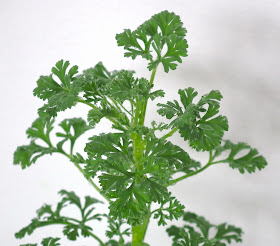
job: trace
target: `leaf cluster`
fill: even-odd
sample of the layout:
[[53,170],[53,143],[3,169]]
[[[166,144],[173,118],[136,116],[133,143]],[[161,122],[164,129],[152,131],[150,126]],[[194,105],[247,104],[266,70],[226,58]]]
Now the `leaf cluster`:
[[165,104],[158,104],[159,108],[157,112],[162,116],[164,116],[168,119],[174,119],[170,124],[173,128],[177,128],[180,134],[184,139],[185,141],[189,141],[191,147],[195,148],[197,150],[209,151],[216,147],[221,143],[224,132],[228,130],[228,122],[225,116],[217,115],[219,112],[220,105],[219,101],[221,100],[222,96],[220,92],[216,90],[213,90],[209,93],[202,96],[198,103],[192,102],[198,93],[192,88],[190,87],[181,91],[181,88],[178,92],[180,96],[181,106],[177,100],[169,101]]
[[[92,230],[91,226],[86,225],[90,222],[94,220],[101,221],[102,215],[97,213],[93,213],[95,208],[95,205],[102,202],[96,199],[86,195],[84,205],[78,196],[73,192],[69,192],[62,189],[59,193],[62,197],[61,201],[57,204],[54,210],[51,205],[45,204],[41,208],[37,210],[37,216],[32,220],[30,224],[23,228],[15,234],[15,238],[22,238],[27,235],[31,235],[36,229],[46,226],[51,225],[63,225],[63,234],[70,240],[75,240],[81,235],[85,237],[91,236]],[[64,208],[69,205],[75,206],[80,212],[81,216],[79,219],[66,216],[62,215]],[[56,244],[49,244],[52,245]]]
[[[30,166],[36,162],[39,158],[47,154],[60,153],[67,155],[63,148],[64,143],[68,141],[70,142],[70,155],[72,155],[75,142],[79,137],[92,128],[81,118],[64,119],[59,125],[62,128],[63,132],[57,132],[56,135],[63,139],[54,146],[51,142],[50,137],[51,132],[54,128],[54,119],[50,121],[46,121],[41,118],[38,118],[33,122],[31,127],[26,131],[27,135],[31,140],[30,144],[28,145],[19,146],[14,153],[14,165],[21,165],[22,169]],[[41,139],[41,143],[37,143]],[[44,144],[42,144],[43,140]]]
[[[257,169],[260,170],[267,166],[267,162],[263,156],[258,153],[257,149],[251,147],[247,144],[242,142],[235,144],[228,140],[225,140],[223,144],[215,148],[214,152],[213,153],[213,160],[218,159],[216,158],[223,154],[228,155],[225,159],[215,162],[220,163],[218,162],[228,163],[230,167],[234,169],[238,169],[240,173],[244,174],[245,172],[252,173],[256,171]],[[243,152],[246,151],[245,153]]]
[[139,56],[149,61],[148,68],[150,70],[156,69],[159,64],[162,64],[165,72],[169,72],[170,69],[175,71],[177,64],[182,62],[182,57],[186,57],[188,45],[185,36],[187,32],[182,23],[179,16],[176,15],[167,11],[163,11],[155,15],[138,27],[134,32],[129,29],[125,29],[122,33],[116,35],[118,46],[123,46],[126,51],[124,55],[126,57],[130,57],[134,59]]
[[[98,178],[103,192],[108,198],[112,199],[110,206],[110,213],[113,217],[127,219],[129,223],[139,223],[149,212],[149,203],[154,202],[164,205],[169,202],[172,204],[173,199],[167,189],[169,181],[174,173],[179,172],[188,172],[195,170],[199,167],[199,163],[194,164],[194,162],[185,151],[181,148],[164,139],[157,138],[153,135],[150,135],[148,130],[148,133],[141,141],[142,146],[145,146],[141,160],[136,163],[133,157],[133,136],[123,133],[112,133],[104,134],[90,138],[91,141],[87,144],[85,150],[90,158],[85,169],[88,174],[94,176],[99,172]],[[178,201],[175,201],[176,206],[180,208]],[[162,216],[161,221],[167,217]],[[179,217],[174,214],[174,218]]]
[[[60,246],[60,243],[57,241],[60,241],[60,238],[54,238],[50,237],[48,238],[44,238],[41,243],[42,246]],[[23,245],[19,245],[22,246],[36,246],[39,244],[21,244]]]
[[[203,217],[190,212],[186,212],[183,217],[183,220],[185,223],[183,227],[172,226],[167,229],[168,235],[173,238],[173,246],[201,246],[199,245],[208,246],[226,246],[225,242],[230,243],[233,241],[238,242],[243,242],[241,237],[243,233],[241,229],[232,225],[227,225],[229,224],[224,223],[217,225],[212,224]],[[213,230],[215,230],[214,234],[209,232]]]

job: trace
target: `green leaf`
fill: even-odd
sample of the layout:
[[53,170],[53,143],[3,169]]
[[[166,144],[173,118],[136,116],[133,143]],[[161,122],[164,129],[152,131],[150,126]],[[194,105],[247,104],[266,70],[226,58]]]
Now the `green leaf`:
[[242,242],[241,236],[243,232],[242,231],[241,229],[231,225],[226,225],[228,224],[224,223],[217,226],[216,227],[217,231],[215,237],[216,239],[220,240],[224,240],[228,242],[229,243],[231,243],[231,241],[240,242]]
[[91,127],[95,127],[100,121],[103,117],[105,117],[107,116],[103,113],[102,113],[100,109],[96,108],[97,109],[91,109],[88,113],[87,118],[88,122]]
[[[162,62],[165,72],[176,69],[178,63],[182,62],[181,58],[187,56],[187,50],[188,46],[187,42],[184,38],[187,30],[184,28],[179,16],[175,15],[173,12],[163,11],[158,14],[152,16],[150,20],[141,25],[134,31],[127,29],[122,33],[116,35],[118,46],[123,46],[126,51],[124,56],[134,59],[139,56],[150,61],[147,69],[152,70],[154,69]],[[162,52],[165,46],[167,49],[166,53]]]
[[145,136],[145,149],[143,153],[143,169],[140,173],[144,175],[148,174],[151,178],[159,184],[164,186],[168,186],[173,174],[180,172],[190,173],[196,170],[200,167],[200,163],[194,161],[190,157],[182,148],[173,144],[165,139],[159,139],[154,136],[148,136],[149,134]]
[[119,193],[115,201],[111,203],[109,207],[110,211],[110,216],[111,216],[115,219],[119,218],[122,219],[126,219],[129,224],[140,224],[147,215],[149,212],[148,207],[149,199],[145,193],[145,191],[143,191],[139,185],[131,184],[128,188]]
[[19,246],[37,246],[39,244],[22,244]]
[[109,72],[105,67],[102,62],[99,62],[95,67],[84,70],[82,74],[77,77],[77,80],[81,86],[84,94],[83,97],[85,97],[87,101],[92,102],[92,101],[96,103],[97,102],[101,100],[102,100],[103,96],[108,94],[107,85],[110,81],[110,80],[113,76],[114,72]]
[[43,246],[60,246],[60,243],[57,241],[60,241],[60,238],[53,238],[49,237],[49,238],[42,239],[44,240],[41,242]]
[[208,238],[209,234],[209,231],[212,226],[204,217],[196,215],[195,213],[187,212],[186,212],[183,218],[183,220],[191,224],[195,224],[200,230],[204,238]]
[[162,90],[158,90],[153,92],[149,92],[153,87],[147,79],[143,78],[137,78],[133,77],[134,71],[132,71],[122,70],[115,74],[115,75],[108,84],[108,90],[110,94],[110,97],[122,103],[125,101],[129,101],[133,103],[134,103],[135,99],[140,100],[140,98],[145,99],[151,98],[153,100],[158,97],[160,97],[164,96],[164,92]]
[[[62,149],[63,144],[68,140],[70,140],[71,146],[71,152],[77,139],[83,134],[87,131],[93,127],[89,126],[88,126],[86,122],[81,118],[74,118],[70,119],[66,119],[62,121],[59,125],[64,131],[64,133],[58,132],[56,135],[63,138],[64,139],[57,144],[58,149]],[[73,135],[72,133],[73,131]]]
[[47,144],[51,144],[50,143],[49,137],[50,133],[53,129],[54,120],[48,122],[44,122],[40,117],[33,122],[31,127],[27,129],[26,133],[27,133],[28,138],[30,138],[34,140],[39,139],[40,139],[47,143]]
[[[57,241],[60,241],[60,238],[54,238],[51,237],[43,239],[41,243],[42,245],[43,246],[60,246],[60,243]],[[39,244],[22,244],[24,245],[19,245],[22,246],[36,246]]]
[[78,233],[79,227],[78,225],[66,225],[63,230],[63,234],[70,240],[75,241],[79,236],[79,231]]
[[[56,63],[56,65],[52,69],[52,74],[48,76],[41,76],[37,82],[37,87],[34,89],[33,94],[43,100],[47,100],[47,104],[46,104],[38,110],[39,114],[42,119],[49,119],[56,116],[58,112],[66,110],[68,108],[70,108],[76,104],[78,100],[78,95],[81,90],[80,85],[75,79],[74,75],[78,72],[78,67],[74,66],[67,71],[70,62],[61,60]],[[61,83],[56,82],[52,75],[56,75]]]
[[[182,228],[173,226],[167,229],[168,235],[173,238],[173,245],[184,245],[191,246],[196,245],[196,246],[200,245],[205,246],[226,246],[225,242],[231,243],[232,241],[239,242],[243,242],[241,237],[243,233],[241,229],[231,225],[225,223],[218,225],[214,225],[209,222],[203,217],[190,212],[186,212],[183,218],[185,224]],[[191,240],[192,236],[195,239],[193,243]],[[214,229],[215,233],[211,230]]]
[[161,107],[157,112],[168,119],[176,118],[171,122],[171,126],[179,129],[179,133],[184,139],[189,141],[190,145],[197,150],[204,150],[208,151],[218,146],[221,142],[224,132],[228,130],[228,124],[226,116],[217,115],[219,112],[219,101],[221,100],[222,96],[219,91],[212,90],[211,92],[203,96],[197,104],[192,103],[197,94],[197,92],[192,88],[186,88],[188,89],[178,91],[183,107],[175,99],[173,103],[169,101],[165,104],[157,104]]
[[175,219],[178,220],[184,214],[184,210],[182,210],[186,207],[184,206],[174,197],[170,197],[163,202],[160,207],[152,212],[153,214],[154,212],[154,219],[159,219],[158,222],[158,226],[163,225],[163,226],[167,225],[166,220],[171,220]]
[[105,134],[103,133],[98,136],[94,136],[90,138],[89,137],[90,142],[86,144],[85,150],[88,154],[88,155],[92,157],[105,155],[107,157],[124,152],[127,150],[128,146],[131,142],[132,141],[129,141],[126,135],[122,133],[111,133]]
[[[101,214],[93,214],[94,205],[98,203],[103,203],[98,200],[92,197],[86,196],[84,204],[82,204],[80,199],[74,192],[70,192],[63,190],[58,193],[62,195],[61,201],[57,205],[55,210],[53,210],[51,205],[45,204],[41,208],[37,210],[37,217],[33,219],[30,224],[25,227],[15,234],[15,238],[23,238],[26,234],[30,235],[37,229],[45,226],[52,225],[64,225],[63,231],[64,235],[66,235],[69,240],[76,240],[80,234],[85,237],[89,237],[92,230],[86,223],[93,220],[98,220],[100,221],[102,217]],[[65,207],[69,205],[75,205],[80,211],[82,218],[78,219],[64,216],[61,215]],[[46,240],[46,244],[42,245],[57,245],[50,243],[55,243],[59,240]]]
[[[213,157],[214,159],[216,158],[224,152],[230,151],[227,157],[227,158],[220,162],[228,163],[230,167],[234,169],[238,169],[242,175],[246,170],[248,173],[252,173],[256,171],[256,169],[260,170],[267,166],[267,162],[263,156],[259,155],[258,151],[254,148],[250,147],[248,144],[240,142],[236,144],[235,144],[228,140],[225,140],[223,145],[217,147],[215,150]],[[244,150],[248,152],[244,154],[240,157],[235,157],[241,153]]]
[[[123,245],[124,241],[123,236],[129,236],[131,235],[130,226],[127,225],[123,219],[116,219],[116,220],[111,217],[107,215],[105,215],[108,219],[108,228],[106,231],[106,236],[112,240],[108,241],[107,244],[108,245],[117,245],[117,246],[122,243]],[[119,238],[118,242],[114,240],[111,239],[118,237],[119,237]],[[125,227],[125,228],[122,227],[126,226]]]
[[146,178],[146,179],[142,181],[147,193],[149,194],[149,197],[151,201],[161,203],[165,202],[166,199],[169,199],[170,195],[166,187],[152,180],[153,179]]
[[28,145],[19,146],[14,153],[14,162],[12,162],[16,165],[21,165],[22,169],[24,169],[27,167],[31,166],[31,164],[35,163],[38,159],[39,158],[47,154],[51,154],[57,151],[53,148],[48,148],[37,145],[34,141],[30,141],[32,142]]

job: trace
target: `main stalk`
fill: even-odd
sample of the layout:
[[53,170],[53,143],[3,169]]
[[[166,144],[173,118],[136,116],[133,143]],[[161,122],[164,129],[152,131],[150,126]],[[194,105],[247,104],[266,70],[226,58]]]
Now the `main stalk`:
[[[137,226],[132,226],[132,246],[142,246],[143,244],[150,218],[150,214],[147,214],[146,218],[143,220],[142,224],[136,225]],[[143,164],[141,161],[143,157],[144,146],[142,135],[136,133],[133,137],[133,155],[134,161],[136,166],[139,171],[143,170]],[[148,99],[147,99],[143,101],[137,101],[136,99],[136,108],[134,117],[133,122],[132,122],[134,126],[144,125],[147,105]],[[152,72],[150,81],[150,85],[153,85],[154,80],[156,72],[156,67]]]

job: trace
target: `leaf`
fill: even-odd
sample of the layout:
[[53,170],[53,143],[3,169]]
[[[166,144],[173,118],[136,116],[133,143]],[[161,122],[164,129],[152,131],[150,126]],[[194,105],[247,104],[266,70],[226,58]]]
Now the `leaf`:
[[[70,140],[71,144],[71,149],[73,149],[73,147],[77,139],[87,131],[91,129],[91,127],[87,125],[87,123],[81,118],[74,118],[70,119],[66,119],[62,121],[59,125],[64,131],[64,133],[58,132],[56,135],[63,138],[64,139],[57,144],[58,149],[62,149],[63,144],[68,140]],[[72,133],[73,131],[73,135]]]
[[161,205],[159,209],[154,210],[152,213],[154,213],[154,219],[158,219],[159,217],[158,224],[159,226],[162,225],[164,226],[167,225],[166,220],[171,220],[175,219],[178,220],[184,214],[184,210],[182,210],[186,207],[184,206],[174,197],[169,197],[171,198],[166,199]]
[[60,243],[57,242],[60,241],[60,238],[53,238],[49,237],[49,238],[42,239],[44,240],[41,242],[43,246],[60,246]]
[[[267,162],[263,156],[259,154],[257,150],[249,146],[248,144],[240,142],[236,144],[235,144],[228,140],[225,140],[223,145],[220,146],[216,148],[213,157],[217,158],[221,153],[229,150],[230,151],[228,157],[224,160],[221,162],[228,163],[229,163],[229,166],[234,169],[238,169],[242,175],[246,171],[249,173],[255,172],[257,168],[259,170],[260,170],[267,166]],[[248,152],[241,157],[237,158],[236,157],[242,150],[247,150]]]
[[108,157],[117,154],[125,152],[127,150],[128,146],[131,142],[132,141],[129,141],[126,135],[122,133],[111,133],[105,134],[103,133],[98,136],[94,136],[90,138],[89,137],[90,142],[86,144],[85,150],[88,154],[88,155],[92,157],[104,155]]
[[199,228],[204,238],[208,238],[209,234],[209,231],[212,226],[205,218],[201,216],[197,216],[196,214],[190,212],[186,212],[183,218],[183,220],[189,223],[194,224]]
[[30,138],[34,140],[39,139],[40,139],[49,144],[49,137],[50,133],[53,129],[54,120],[48,122],[44,122],[40,117],[33,122],[31,127],[27,129],[26,133],[27,133],[28,138]]
[[118,195],[115,201],[111,202],[110,207],[109,205],[110,212],[110,216],[111,216],[115,219],[126,219],[128,223],[134,225],[142,223],[144,218],[146,218],[146,217],[149,212],[148,207],[149,199],[145,193],[139,186],[140,185],[131,184],[131,185],[120,193]]
[[184,90],[178,90],[183,108],[175,99],[173,103],[169,101],[165,104],[157,104],[161,107],[158,111],[159,114],[169,119],[176,117],[171,123],[172,128],[177,127],[181,136],[191,144],[189,145],[197,150],[209,151],[220,144],[225,131],[228,131],[228,124],[226,116],[216,116],[219,112],[219,102],[222,97],[219,91],[212,90],[211,92],[203,96],[197,104],[193,104],[193,99],[197,96],[197,92],[192,88],[188,88]]
[[[52,69],[52,74],[48,76],[41,76],[37,82],[37,87],[34,89],[33,94],[43,100],[47,100],[46,104],[38,110],[40,117],[47,120],[57,115],[57,112],[63,111],[73,106],[77,103],[78,99],[78,95],[81,90],[79,83],[77,83],[74,76],[78,71],[78,67],[74,66],[67,71],[69,65],[69,61],[59,60],[56,64]],[[56,82],[52,75],[56,75],[61,83]]]
[[92,102],[92,101],[96,103],[97,102],[101,100],[102,100],[103,96],[108,94],[107,85],[110,81],[110,80],[113,76],[114,72],[109,72],[105,67],[102,62],[97,63],[94,67],[83,71],[83,73],[77,77],[77,80],[81,86],[84,93],[84,95],[83,95],[86,99],[86,101]]
[[216,239],[220,240],[224,240],[228,242],[229,243],[231,243],[231,241],[240,242],[242,242],[241,236],[243,232],[242,231],[241,229],[231,225],[226,225],[228,224],[224,223],[217,226],[216,225],[217,232],[215,236]]
[[62,202],[70,202],[68,203],[76,205],[79,208],[81,209],[82,207],[80,199],[74,192],[69,192],[65,190],[61,190],[59,193],[62,197]]
[[[121,33],[116,35],[118,46],[123,46],[126,51],[124,56],[134,59],[139,56],[150,61],[148,68],[150,71],[154,69],[162,62],[165,72],[176,69],[178,63],[182,62],[181,58],[187,56],[187,50],[188,46],[187,42],[184,38],[187,30],[184,28],[179,16],[175,15],[173,12],[163,11],[153,16],[150,19],[133,31],[126,29]],[[166,54],[161,51],[166,47],[167,49]],[[152,54],[155,53],[156,57]]]
[[91,109],[88,113],[87,119],[89,124],[91,127],[95,127],[97,123],[99,123],[102,118],[105,117],[106,117],[104,113],[102,113],[100,109]]
[[67,236],[68,239],[74,241],[79,237],[79,232],[78,234],[79,226],[77,225],[66,225],[63,230],[63,234],[66,236]]
[[146,146],[144,154],[144,157],[149,158],[153,158],[155,161],[157,165],[161,165],[160,162],[167,162],[169,166],[173,166],[176,170],[180,170],[187,167],[191,163],[191,159],[188,153],[185,151],[180,147],[171,143],[171,142],[164,139],[159,139],[154,137],[154,138],[147,139]]
[[155,50],[161,51],[164,47],[165,43],[167,47],[167,52],[158,57],[155,61],[149,63],[148,68],[150,70],[157,68],[158,64],[162,63],[165,72],[168,73],[169,69],[174,70],[176,69],[178,64],[176,63],[182,63],[182,57],[186,57],[187,55],[187,51],[188,45],[186,40],[174,34],[167,37],[156,36],[154,40],[154,45],[156,46]]
[[[104,216],[108,218],[108,228],[106,231],[106,236],[111,239],[115,237],[119,237],[119,241],[120,243],[124,243],[123,237],[125,236],[129,236],[131,235],[130,226],[127,225],[123,219],[116,219],[116,220],[111,217],[107,215]],[[113,245],[119,245],[119,243],[118,242],[114,240],[109,240],[111,241],[107,242],[107,245],[110,245],[110,243]],[[124,227],[125,226],[124,230],[122,227]]]
[[[57,241],[60,241],[60,238],[54,238],[51,237],[43,239],[41,243],[42,245],[43,246],[60,246],[60,243]],[[22,244],[24,245],[19,245],[22,246],[36,246],[39,244]]]
[[21,165],[22,169],[24,169],[37,161],[37,159],[47,154],[51,154],[57,151],[53,148],[48,148],[37,145],[34,141],[30,141],[32,142],[28,145],[19,146],[14,153],[14,162],[12,162],[16,165]]
[[165,199],[169,199],[170,195],[166,187],[156,182],[151,179],[147,178],[146,180],[143,180],[143,184],[147,190],[146,190],[149,195],[150,200],[154,202],[163,203]]
[[[51,205],[45,204],[41,208],[37,210],[37,217],[33,219],[30,224],[23,228],[18,232],[15,235],[16,238],[23,238],[26,234],[30,235],[37,229],[45,226],[54,225],[64,225],[63,231],[64,235],[66,235],[69,240],[75,240],[81,235],[85,237],[89,237],[92,230],[86,223],[93,220],[101,220],[102,216],[99,214],[93,214],[94,205],[102,202],[94,198],[87,196],[85,198],[85,202],[86,203],[82,204],[80,199],[74,192],[70,192],[62,190],[58,193],[62,195],[61,201],[57,205],[55,211]],[[82,218],[78,219],[73,218],[60,215],[67,205],[75,205],[80,211]],[[54,244],[59,240],[53,239],[46,239],[44,245],[55,246],[58,244]]]
[[19,246],[37,246],[39,244],[22,244]]
[[[241,237],[243,233],[241,229],[231,225],[225,223],[218,225],[214,225],[209,222],[203,217],[190,212],[186,212],[183,218],[185,224],[182,228],[173,226],[167,229],[168,235],[173,238],[173,245],[184,245],[191,246],[195,245],[210,246],[226,246],[225,241],[229,243],[233,241],[238,242],[243,242]],[[215,233],[210,232],[211,228],[215,228]],[[190,242],[192,237],[195,239],[194,242]]]

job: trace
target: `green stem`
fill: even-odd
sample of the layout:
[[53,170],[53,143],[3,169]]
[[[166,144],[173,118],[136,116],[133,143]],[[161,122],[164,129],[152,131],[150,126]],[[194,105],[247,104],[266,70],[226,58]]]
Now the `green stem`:
[[99,237],[94,234],[90,232],[89,235],[92,235],[90,236],[94,238],[101,244],[99,245],[106,246],[106,244],[102,242],[102,241]]
[[172,129],[169,133],[165,134],[162,138],[167,139],[165,138],[171,137],[174,133],[178,131],[178,130],[179,129],[176,128]]
[[173,185],[180,181],[192,176],[193,176],[203,171],[212,165],[212,163],[209,163],[202,168],[194,172],[192,172],[176,179],[171,181],[170,181],[169,185]]
[[[76,167],[83,175],[93,187],[96,190],[110,203],[111,202],[109,198],[106,195],[102,194],[101,190],[92,180],[87,178],[85,173],[83,169],[82,169],[78,163],[75,163],[73,162]],[[60,151],[58,152],[64,155],[70,159],[71,159],[71,156],[64,152],[64,151]]]
[[147,217],[143,222],[141,225],[133,226],[132,227],[132,246],[138,246],[142,245],[142,244],[144,240],[147,229],[149,223],[150,217]]
[[[147,106],[148,99],[147,101],[146,99],[143,105],[143,109],[142,107],[140,122],[139,120],[140,125],[144,125],[145,118]],[[155,67],[152,71],[152,72],[149,84],[152,86],[153,85],[156,73],[157,67]]]
[[[134,226],[132,226],[132,246],[141,246],[144,241],[144,240],[149,222],[150,218],[150,214],[147,214],[146,218],[144,219],[142,224]],[[136,167],[139,171],[143,170],[143,164],[142,160],[143,156],[143,152],[144,148],[143,143],[142,136],[136,133],[135,132],[135,136],[133,138],[133,156]],[[139,124],[140,125],[144,125],[145,118],[148,98],[147,100],[143,101],[145,102],[136,100],[136,104],[135,115],[133,121],[133,125],[135,126]],[[151,75],[150,81],[150,85],[153,85],[154,80],[156,72],[156,68],[154,68]],[[150,210],[150,205],[149,208]]]
[[203,171],[209,167],[216,164],[223,163],[227,160],[222,160],[214,162],[212,162],[213,160],[213,155],[211,150],[209,153],[209,160],[207,164],[205,166],[198,170],[194,172],[192,172],[176,179],[171,181],[170,181],[169,185],[173,185],[180,181],[192,176],[193,176]]

